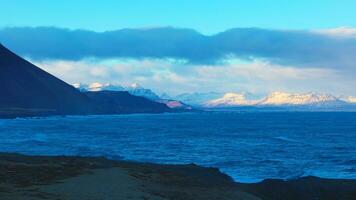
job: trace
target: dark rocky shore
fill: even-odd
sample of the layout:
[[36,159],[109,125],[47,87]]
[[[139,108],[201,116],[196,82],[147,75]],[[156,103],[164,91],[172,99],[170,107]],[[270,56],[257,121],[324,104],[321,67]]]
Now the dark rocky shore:
[[266,180],[260,183],[250,184],[234,183],[232,179],[215,168],[206,168],[195,165],[163,165],[122,161],[113,161],[102,158],[62,157],[26,156],[15,154],[1,153],[0,158],[0,200],[30,200],[53,199],[60,200],[95,199],[102,200],[107,199],[180,200],[232,200],[236,199],[247,200],[339,200],[356,200],[356,180],[336,180],[307,177],[291,181],[273,180]]

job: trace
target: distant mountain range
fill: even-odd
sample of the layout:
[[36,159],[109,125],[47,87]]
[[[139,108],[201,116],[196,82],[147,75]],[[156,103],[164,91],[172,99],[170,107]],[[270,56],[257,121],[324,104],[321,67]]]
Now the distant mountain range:
[[247,106],[256,107],[287,107],[330,108],[341,108],[348,107],[356,108],[356,98],[351,96],[347,97],[338,97],[328,94],[322,94],[310,92],[311,93],[297,93],[275,92],[271,93],[265,97],[259,98],[247,98],[251,95],[247,95],[244,93],[221,93],[212,92],[208,93],[194,93],[188,94],[188,93],[176,96],[175,99],[185,102],[194,106],[203,107],[214,108],[223,107],[227,108],[232,107],[243,107]]
[[192,109],[192,107],[199,108],[222,108],[253,107],[259,108],[272,107],[307,109],[319,109],[323,110],[328,109],[332,110],[335,109],[356,109],[356,97],[348,96],[350,97],[339,97],[328,94],[312,93],[314,92],[304,93],[273,92],[264,97],[259,97],[249,93],[235,93],[231,92],[225,93],[214,92],[202,93],[185,93],[172,97],[166,94],[160,96],[153,92],[152,90],[144,88],[136,83],[126,87],[108,83],[102,83],[80,84],[73,84],[76,88],[82,91],[126,91],[131,94],[137,96],[141,96],[154,101],[166,104],[169,108]]
[[261,100],[256,102],[259,105],[339,105],[347,102],[345,102],[338,98],[334,96],[327,94],[310,93],[298,94],[299,93],[294,94],[282,92],[274,92],[269,95]]
[[88,84],[78,83],[74,83],[73,86],[81,91],[88,91],[92,92],[103,91],[126,91],[133,95],[137,96],[141,96],[147,98],[151,100],[157,100],[161,98],[151,90],[150,89],[146,89],[141,86],[137,83],[135,83],[127,87],[122,87],[124,86],[108,83],[100,83],[96,82],[94,83]]
[[160,96],[156,94],[151,90],[136,84],[127,87],[123,87],[119,85],[95,83],[89,84],[74,84],[74,87],[46,72],[20,57],[15,54],[0,44],[0,85],[2,86],[0,98],[0,118],[31,116],[64,115],[112,114],[131,113],[155,113],[170,112],[180,110],[192,110],[192,106],[198,108],[221,108],[254,107],[260,108],[267,107],[271,107],[319,109],[341,110],[345,108],[348,109],[356,110],[356,97],[339,97],[331,95],[314,93],[294,94],[282,92],[275,92],[263,98],[257,98],[248,93],[220,93],[216,92],[204,93],[188,93],[170,97],[167,94]]
[[137,83],[135,83],[127,87],[124,87],[120,85],[109,83],[102,83],[94,82],[96,83],[87,84],[79,83],[75,83],[72,85],[80,91],[85,92],[111,91],[125,91],[134,96],[136,96],[143,97],[155,102],[162,103],[168,106],[169,108],[174,109],[186,110],[190,110],[193,108],[192,107],[182,102],[175,100],[172,99],[168,96],[159,96],[151,90],[145,88],[141,86]]
[[79,91],[72,86],[44,71],[29,62],[18,56],[0,44],[0,85],[2,85],[0,99],[0,118],[7,118],[31,116],[64,115],[110,114],[131,113],[152,113],[171,112],[171,109],[162,103],[152,101],[146,98],[136,96],[132,95],[125,91],[112,91],[106,92],[102,91],[88,92],[83,92]]

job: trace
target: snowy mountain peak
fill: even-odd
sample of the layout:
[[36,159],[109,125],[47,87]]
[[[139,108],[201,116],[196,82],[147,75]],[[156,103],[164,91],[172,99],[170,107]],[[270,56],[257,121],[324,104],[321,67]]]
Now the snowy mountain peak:
[[81,92],[86,91],[87,91],[88,85],[87,84],[79,83],[75,83],[73,84],[72,85],[72,86],[80,91],[83,91]]
[[130,88],[133,89],[144,89],[141,85],[137,83],[134,83],[130,85]]
[[350,96],[346,98],[345,101],[349,103],[356,103],[356,97]]
[[142,96],[147,98],[151,100],[157,100],[161,98],[151,90],[150,89],[146,89],[138,85],[133,85],[137,87],[131,87],[133,86],[128,87],[127,90],[130,94],[137,96]]
[[231,93],[226,93],[220,98],[212,100],[207,103],[207,106],[236,106],[247,105],[251,105],[255,102],[247,100],[245,95],[243,94],[237,93],[233,93],[229,92]]
[[340,99],[348,103],[356,104],[356,97],[352,96],[341,96]]
[[87,84],[77,83],[73,84],[73,86],[83,92],[89,91],[93,92],[104,91],[104,90],[109,91],[126,91],[131,94],[131,95],[144,97],[150,100],[161,103],[165,104],[169,107],[173,109],[191,110],[193,108],[188,105],[176,100],[172,100],[169,98],[164,98],[160,97],[151,90],[149,89],[144,88],[137,83],[135,83],[127,87],[123,87],[119,85],[116,85],[108,83],[103,83],[93,82],[95,83]]
[[175,97],[174,98],[190,105],[197,106],[202,106],[206,105],[209,101],[222,97],[224,94],[225,93],[211,92],[204,93],[200,93],[194,92],[196,93],[184,93],[179,95]]
[[260,105],[303,105],[314,104],[327,103],[340,101],[339,99],[333,96],[328,94],[324,94],[312,93],[313,92],[300,94],[297,93],[295,94],[283,92],[273,92],[258,103]]
[[219,93],[211,93],[215,95],[208,95],[205,93],[196,93],[180,95],[180,100],[184,102],[192,102],[197,103],[192,105],[207,107],[225,107],[248,106],[313,106],[328,106],[326,107],[335,106],[339,106],[343,105],[347,103],[356,102],[356,98],[352,97],[348,97],[344,99],[338,98],[332,95],[315,93],[311,92],[307,93],[298,93],[276,92],[272,92],[267,96],[262,98],[252,94],[246,93],[234,93],[230,92],[225,94]]
[[104,84],[103,84],[96,82],[95,83],[91,83],[88,87],[88,91],[100,91],[104,90],[104,86],[105,88]]
[[113,91],[123,91],[125,90],[122,86],[110,84],[111,83],[103,83],[93,82],[95,83],[87,84],[77,83],[73,84],[73,86],[81,91],[92,91],[92,92],[108,90]]
[[152,100],[156,100],[159,99],[159,96],[149,89],[146,89],[141,86],[137,83],[135,83],[127,87],[126,88],[119,85],[117,85],[109,83],[105,83],[93,82],[95,83],[87,84],[76,83],[72,85],[81,91],[90,91],[94,92],[107,90],[105,91],[126,91],[133,95],[137,96],[141,96]]

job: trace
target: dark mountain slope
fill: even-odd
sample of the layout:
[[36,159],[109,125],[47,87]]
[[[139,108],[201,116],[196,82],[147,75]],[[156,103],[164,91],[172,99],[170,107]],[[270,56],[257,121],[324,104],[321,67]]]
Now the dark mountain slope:
[[3,113],[9,111],[24,112],[25,115],[35,115],[39,113],[64,114],[86,114],[94,111],[93,105],[88,97],[78,91],[70,85],[51,75],[13,53],[0,44],[0,109]]
[[134,96],[127,93],[119,92],[111,92],[83,93],[79,91],[72,86],[44,71],[29,62],[18,56],[0,44],[0,118],[7,118],[31,116],[60,115],[107,114],[134,113],[160,113],[170,111],[166,105],[150,101],[144,98]]
[[98,92],[85,92],[86,95],[92,99],[94,103],[101,106],[100,111],[102,113],[108,114],[127,113],[157,113],[168,112],[171,110],[165,104],[154,102],[143,97],[138,96],[134,96],[125,91],[100,91]]

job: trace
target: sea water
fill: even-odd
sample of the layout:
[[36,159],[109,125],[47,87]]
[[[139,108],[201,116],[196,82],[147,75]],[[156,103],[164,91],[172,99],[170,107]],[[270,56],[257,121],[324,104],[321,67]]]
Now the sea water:
[[195,163],[203,166],[216,167],[240,182],[255,182],[268,178],[291,179],[304,176],[311,175],[327,178],[339,178],[356,179],[356,113],[338,112],[201,112],[197,113],[116,115],[112,116],[75,116],[0,120],[0,152],[14,152],[32,155],[69,155],[92,156],[104,156],[111,159],[119,159],[169,164],[184,164]]

